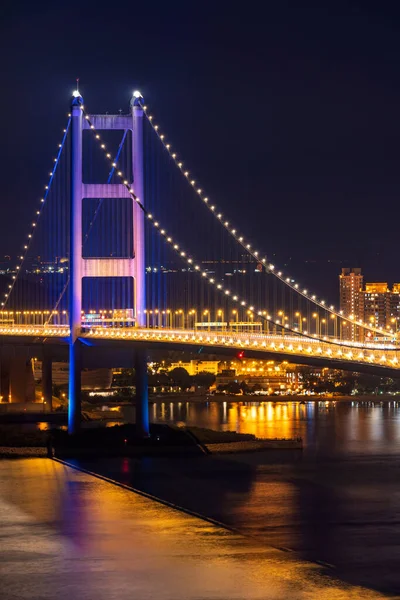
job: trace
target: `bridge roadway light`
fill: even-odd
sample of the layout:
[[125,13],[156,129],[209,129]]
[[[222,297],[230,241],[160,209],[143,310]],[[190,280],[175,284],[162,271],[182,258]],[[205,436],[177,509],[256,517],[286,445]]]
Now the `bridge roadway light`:
[[[177,309],[179,310],[175,310],[175,315],[182,315],[182,328],[184,328],[185,313],[184,313],[183,309]],[[179,321],[178,324],[177,323],[176,327],[179,327]]]
[[295,314],[296,317],[298,317],[298,329],[301,334],[302,332],[302,324],[305,319],[303,319],[301,314],[298,310]]
[[319,330],[319,313],[313,313],[312,317],[316,319],[316,334],[318,334]]
[[[322,324],[326,324],[326,320],[324,317],[321,321],[320,331],[320,335],[322,335]],[[325,335],[326,333],[326,326],[325,328]]]
[[333,326],[334,326],[334,330],[333,332],[334,338],[337,338],[337,318],[335,314],[331,314],[330,317],[330,319],[334,321]]
[[[288,321],[288,317],[285,314],[283,310],[280,310],[278,313],[279,316],[281,316],[281,320],[282,330],[281,332],[284,337],[285,334],[285,330],[284,332],[285,326],[285,320]],[[277,320],[278,325],[279,324],[279,320]]]
[[210,331],[210,311],[207,309],[206,308],[203,312],[203,316],[207,316],[208,324],[208,331]]

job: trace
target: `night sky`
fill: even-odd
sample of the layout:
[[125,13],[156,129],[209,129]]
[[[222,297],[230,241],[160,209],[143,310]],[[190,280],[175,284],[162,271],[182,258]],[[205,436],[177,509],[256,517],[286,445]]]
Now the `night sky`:
[[313,287],[333,295],[337,289],[337,275],[342,266],[361,266],[368,280],[400,281],[399,251],[400,145],[400,9],[387,2],[267,2],[261,12],[256,3],[212,4],[143,3],[51,2],[40,1],[29,3],[3,1],[0,16],[0,61],[2,73],[0,171],[1,180],[0,255],[15,254],[35,210],[63,127],[76,77],[80,77],[80,88],[90,112],[126,112],[133,89],[140,89],[160,124],[202,186],[231,219],[278,265],[290,265],[289,271],[309,285],[316,276],[320,277]]

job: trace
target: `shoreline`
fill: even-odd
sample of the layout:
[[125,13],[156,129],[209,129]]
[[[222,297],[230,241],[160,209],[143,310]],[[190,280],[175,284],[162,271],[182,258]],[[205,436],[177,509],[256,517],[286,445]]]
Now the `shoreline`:
[[138,437],[135,425],[128,423],[117,425],[113,428],[104,427],[101,422],[96,423],[96,428],[85,428],[71,437],[65,430],[53,429],[48,432],[40,431],[31,432],[28,436],[15,425],[4,426],[0,428],[0,458],[22,457],[55,456],[59,458],[68,457],[98,457],[107,458],[111,457],[178,456],[196,456],[200,454],[233,453],[277,449],[292,449],[301,450],[303,446],[301,438],[287,438],[277,439],[259,438],[252,434],[241,433],[234,431],[222,431],[192,426],[181,427],[161,424],[152,424],[149,438]]
[[[166,402],[191,402],[195,403],[218,402],[245,402],[260,403],[264,402],[283,403],[292,402],[299,403],[322,402],[400,402],[400,395],[368,395],[346,396],[306,396],[308,395],[301,396],[297,395],[273,396],[237,395],[220,394],[216,395],[194,395],[188,394],[182,395],[172,394],[159,397],[149,397],[149,404],[156,404]],[[118,401],[114,404],[125,404],[127,403]]]

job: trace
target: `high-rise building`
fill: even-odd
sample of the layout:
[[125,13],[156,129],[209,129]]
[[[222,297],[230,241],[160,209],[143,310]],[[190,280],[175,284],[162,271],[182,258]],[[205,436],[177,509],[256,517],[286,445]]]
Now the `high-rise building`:
[[394,283],[393,286],[390,301],[390,319],[393,330],[397,333],[400,329],[400,283]]
[[377,328],[381,328],[385,330],[390,329],[391,309],[391,300],[392,294],[390,291],[386,282],[382,282],[378,283],[365,283],[365,291],[363,291],[364,315],[364,321],[369,324]]
[[[360,268],[342,268],[342,272],[339,276],[340,292],[340,309],[344,315],[349,316],[353,315],[356,320],[360,319],[364,320],[364,314],[363,295],[362,291],[363,287],[363,276]],[[342,332],[342,338],[358,342],[360,335],[360,328],[352,324],[343,327]]]
[[[400,332],[400,284],[395,282],[391,291],[387,282],[366,283],[363,289],[363,276],[360,269],[352,269],[344,268],[339,276],[340,286],[340,308],[344,315],[353,317],[356,322],[360,320],[376,328],[381,329],[390,335]],[[373,337],[374,333],[368,332],[355,324],[343,323],[341,329],[341,338],[358,342]]]

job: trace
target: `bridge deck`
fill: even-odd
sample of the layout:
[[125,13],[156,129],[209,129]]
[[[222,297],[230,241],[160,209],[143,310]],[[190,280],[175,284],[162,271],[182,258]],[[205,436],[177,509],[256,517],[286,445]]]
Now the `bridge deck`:
[[[145,342],[149,344],[178,345],[190,347],[202,347],[215,349],[242,349],[254,352],[262,352],[279,356],[283,355],[292,361],[302,363],[306,359],[311,358],[331,364],[333,368],[343,368],[342,363],[353,364],[355,371],[361,365],[400,373],[399,353],[400,348],[392,344],[358,344],[329,339],[323,340],[291,335],[252,333],[238,333],[230,330],[209,332],[182,329],[119,327],[94,327],[82,331],[81,338],[87,340],[137,342]],[[70,333],[68,327],[43,325],[0,327],[0,341],[12,337],[28,337],[42,340],[47,338],[66,339]]]

